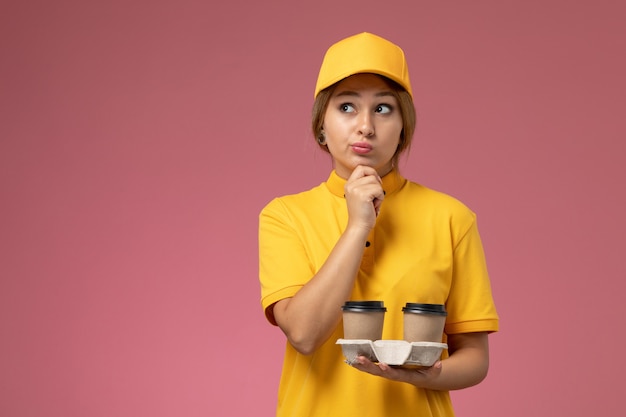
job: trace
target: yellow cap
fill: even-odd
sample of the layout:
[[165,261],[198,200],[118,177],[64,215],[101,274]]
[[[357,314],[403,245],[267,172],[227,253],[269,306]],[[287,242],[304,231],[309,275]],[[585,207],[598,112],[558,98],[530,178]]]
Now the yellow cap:
[[320,91],[349,76],[360,73],[372,73],[384,76],[396,82],[406,90],[412,97],[412,91],[409,76],[407,63],[402,49],[389,41],[371,33],[364,32],[344,39],[334,44],[327,50],[320,69],[314,95],[316,97]]

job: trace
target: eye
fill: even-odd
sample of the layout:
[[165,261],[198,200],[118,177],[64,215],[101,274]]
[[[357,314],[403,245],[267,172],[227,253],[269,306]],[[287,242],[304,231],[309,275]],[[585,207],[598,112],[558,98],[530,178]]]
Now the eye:
[[352,104],[348,103],[344,103],[339,106],[340,111],[347,113],[350,113],[355,111],[354,107]]
[[375,110],[376,113],[386,114],[391,112],[392,110],[392,106],[385,104],[381,104],[377,106]]

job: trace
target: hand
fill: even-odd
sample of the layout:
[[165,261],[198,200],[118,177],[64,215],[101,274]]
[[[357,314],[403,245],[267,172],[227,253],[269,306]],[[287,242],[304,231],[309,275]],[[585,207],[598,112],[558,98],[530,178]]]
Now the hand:
[[377,364],[373,363],[363,356],[359,356],[352,366],[361,371],[396,381],[406,382],[420,388],[449,391],[461,389],[476,385],[482,381],[487,374],[489,366],[488,332],[474,332],[470,333],[450,334],[447,340],[449,356],[442,361],[437,362],[429,368],[408,369],[403,366],[390,366],[382,363]]
[[364,356],[358,356],[356,360],[351,366],[360,371],[385,378],[393,381],[406,382],[419,386],[430,380],[437,378],[441,374],[442,366],[442,361],[438,361],[430,367],[413,367],[409,368],[400,366],[392,366],[382,363],[377,364],[372,362]]
[[349,226],[353,225],[363,227],[369,231],[374,227],[384,196],[384,192],[382,186],[382,180],[374,168],[366,166],[357,166],[348,179],[344,188],[348,211],[349,218],[348,223]]

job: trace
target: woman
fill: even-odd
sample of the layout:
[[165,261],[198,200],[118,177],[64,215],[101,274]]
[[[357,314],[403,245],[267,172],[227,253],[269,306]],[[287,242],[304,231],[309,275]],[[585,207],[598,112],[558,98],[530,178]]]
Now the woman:
[[[489,360],[488,334],[498,330],[498,321],[474,213],[454,198],[407,180],[398,171],[398,158],[410,145],[415,125],[415,113],[406,61],[402,50],[391,42],[369,33],[362,33],[343,40],[330,47],[324,58],[316,85],[312,127],[319,146],[332,157],[334,168],[326,182],[308,191],[275,199],[264,208],[260,216],[260,276],[263,309],[270,323],[278,325],[288,339],[278,397],[278,416],[454,416],[448,391],[472,386],[483,380],[487,373]],[[444,304],[448,313],[443,340],[449,348],[432,367],[418,370],[373,363],[363,356],[349,366],[343,363],[342,349],[335,342],[343,335],[341,306],[348,300],[383,300],[387,309],[382,339],[402,339],[402,306],[408,302]]]

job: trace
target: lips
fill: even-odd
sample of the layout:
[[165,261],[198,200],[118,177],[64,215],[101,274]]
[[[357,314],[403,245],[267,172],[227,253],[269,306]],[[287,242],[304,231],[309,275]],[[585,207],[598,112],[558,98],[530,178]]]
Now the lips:
[[363,142],[356,142],[351,145],[352,150],[356,153],[361,154],[365,154],[371,151],[372,150],[372,146],[367,143]]

